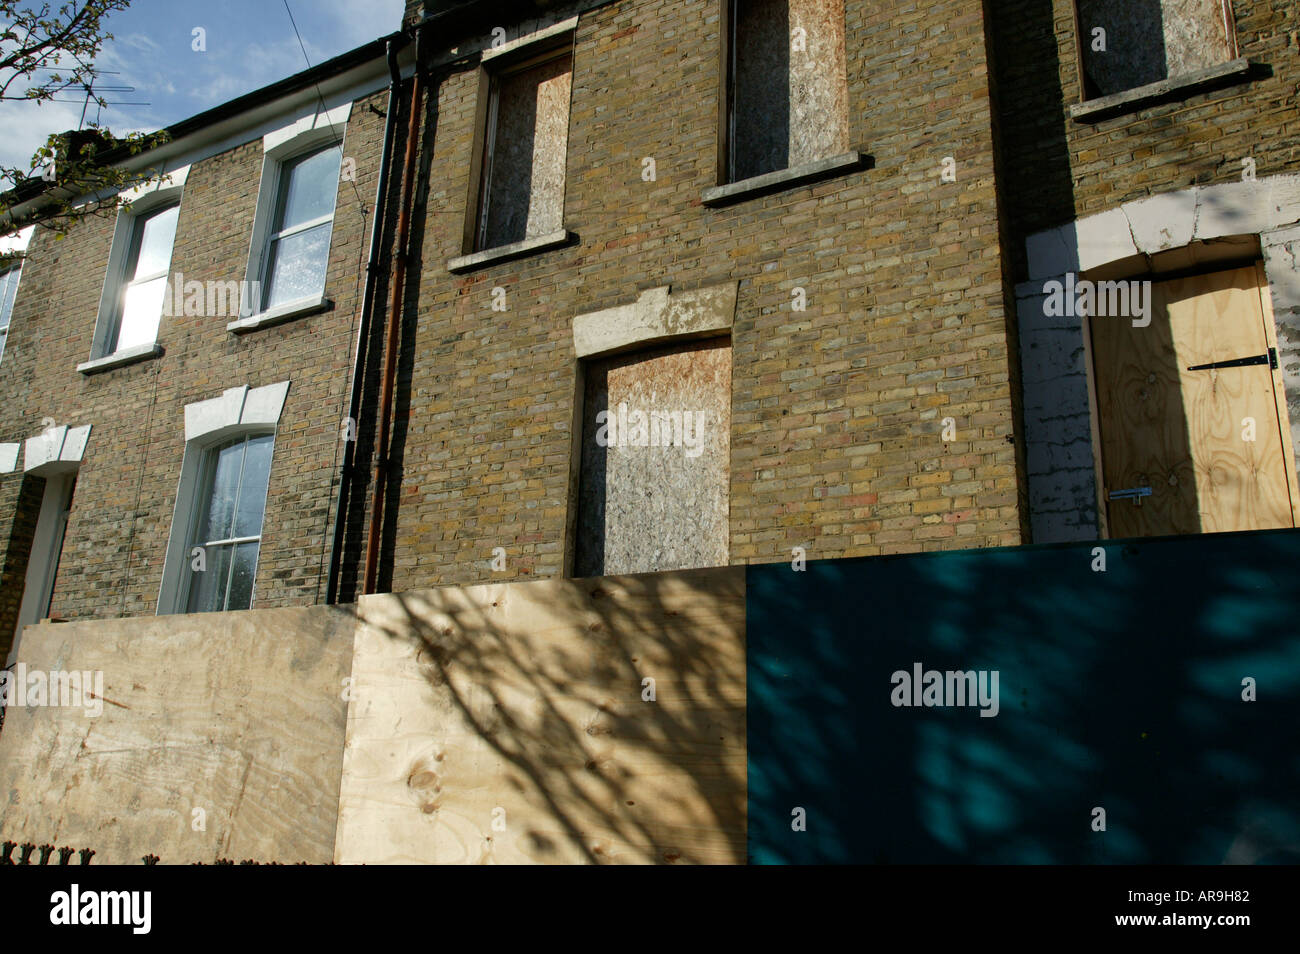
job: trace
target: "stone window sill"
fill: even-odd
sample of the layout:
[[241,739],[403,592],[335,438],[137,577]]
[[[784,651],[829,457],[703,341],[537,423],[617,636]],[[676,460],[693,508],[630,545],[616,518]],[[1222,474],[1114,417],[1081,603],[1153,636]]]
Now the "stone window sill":
[[702,195],[702,202],[708,206],[722,206],[842,174],[870,166],[870,157],[860,151],[852,151],[844,154],[706,189]]
[[463,273],[493,264],[557,248],[568,244],[577,237],[567,230],[560,230],[506,245],[480,251],[450,259],[447,264],[448,270],[453,273]]
[[230,322],[226,327],[229,332],[240,334],[270,327],[312,314],[333,308],[333,301],[321,295],[303,299]]
[[159,357],[164,354],[164,350],[158,343],[136,346],[118,351],[112,354],[93,359],[77,365],[77,371],[87,376]]
[[1070,105],[1070,117],[1079,122],[1092,122],[1135,111],[1158,102],[1182,98],[1215,86],[1227,85],[1247,79],[1252,67],[1246,58],[1241,57],[1226,63],[1180,75],[1132,89]]

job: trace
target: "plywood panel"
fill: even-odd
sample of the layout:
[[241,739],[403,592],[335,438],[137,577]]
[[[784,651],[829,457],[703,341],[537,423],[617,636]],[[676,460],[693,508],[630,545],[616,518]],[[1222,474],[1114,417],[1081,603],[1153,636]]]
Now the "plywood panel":
[[[1140,502],[1109,501],[1110,534],[1119,537],[1293,527],[1290,484],[1278,418],[1272,371],[1265,365],[1191,371],[1190,367],[1263,354],[1268,350],[1255,267],[1154,283],[1151,325],[1135,328],[1127,318],[1097,317],[1091,320],[1096,369],[1106,492],[1148,485],[1153,493]],[[1256,440],[1244,439],[1243,421],[1254,420]]]
[[733,179],[742,179],[799,165],[847,152],[849,144],[848,104],[843,0],[744,0],[736,8],[732,89],[733,120],[732,125]]
[[1293,524],[1300,526],[1300,476],[1297,472],[1292,428],[1287,399],[1287,393],[1282,365],[1284,359],[1277,340],[1277,327],[1272,305],[1271,290],[1262,261],[1256,264],[1256,283],[1259,291],[1264,332],[1268,346],[1279,354],[1279,366],[1272,369],[1273,387],[1279,432],[1282,438],[1284,460],[1289,487],[1290,502]]
[[790,130],[790,166],[797,166],[849,151],[849,137],[844,5],[843,0],[789,0],[791,44],[789,81],[791,113]]
[[[593,580],[560,580],[433,590],[363,598],[359,608],[366,623],[357,631],[336,859],[339,863],[741,863],[745,856],[745,701],[744,568],[734,568]],[[655,678],[656,701],[643,700],[643,678]]]
[[567,54],[535,66],[499,78],[490,143],[490,166],[485,204],[486,214],[482,248],[491,248],[556,231],[562,227],[571,83],[571,58]]
[[[1225,19],[1222,0],[1129,0],[1123,4],[1110,0],[1078,0],[1078,19],[1085,71],[1096,95],[1112,94],[1220,64],[1231,60],[1235,49]],[[1104,49],[1103,38],[1093,31],[1104,30]]]
[[[103,671],[103,714],[93,718],[78,708],[9,708],[0,741],[0,835],[10,840],[94,848],[96,864],[138,864],[144,855],[155,854],[163,864],[239,860],[324,863],[332,860],[346,708],[341,691],[353,643],[354,618],[340,610],[313,608],[44,625],[27,628],[18,655],[30,670]],[[194,830],[195,809],[203,809],[205,830]]]
[[[1107,573],[1088,572],[1094,542],[810,563],[803,574],[776,563],[749,566],[747,582],[749,849],[752,863],[841,864],[1293,864],[1300,862],[1300,657],[1300,530],[1167,538],[1108,550]],[[895,707],[882,687],[919,660],[928,670],[999,671],[1000,713],[987,719],[974,707]],[[1108,810],[1109,832],[1092,832],[1087,824],[1096,805]],[[1260,703],[1242,702],[1242,677],[1258,680]],[[807,831],[791,830],[791,809],[806,809]]]
[[574,573],[579,576],[596,576],[726,565],[729,555],[730,422],[731,418],[731,346],[727,338],[654,349],[589,363],[585,377],[578,524]]
[[1234,45],[1223,6],[1231,0],[1163,0],[1163,30],[1168,76],[1178,76],[1229,61],[1234,55]]

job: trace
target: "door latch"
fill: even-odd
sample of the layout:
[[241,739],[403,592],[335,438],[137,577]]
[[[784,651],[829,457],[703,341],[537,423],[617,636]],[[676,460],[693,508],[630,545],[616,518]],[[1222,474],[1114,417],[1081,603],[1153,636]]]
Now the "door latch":
[[1133,499],[1135,506],[1141,506],[1141,497],[1152,496],[1152,488],[1148,486],[1143,486],[1124,489],[1111,492],[1107,495],[1109,500],[1114,500]]

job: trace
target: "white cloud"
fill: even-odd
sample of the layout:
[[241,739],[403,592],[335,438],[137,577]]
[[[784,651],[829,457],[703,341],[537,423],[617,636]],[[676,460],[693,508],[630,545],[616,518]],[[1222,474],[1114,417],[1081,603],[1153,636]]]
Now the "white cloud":
[[4,108],[4,135],[0,137],[0,166],[30,169],[32,156],[47,140],[50,134],[78,128],[82,109],[74,104],[54,103],[35,104],[21,103],[7,103]]
[[[307,64],[280,0],[240,0],[230,6],[241,13],[222,19],[208,0],[140,0],[108,24],[115,37],[105,44],[96,65],[116,75],[104,75],[102,86],[131,86],[135,90],[106,93],[108,101],[146,101],[150,106],[111,106],[100,113],[93,104],[87,114],[118,133],[155,130],[307,69]],[[312,66],[398,29],[406,0],[289,0]],[[82,109],[80,103],[6,103],[0,104],[0,164],[28,168],[32,154],[54,133],[79,127]],[[211,17],[207,52],[191,51],[190,24],[194,17]]]

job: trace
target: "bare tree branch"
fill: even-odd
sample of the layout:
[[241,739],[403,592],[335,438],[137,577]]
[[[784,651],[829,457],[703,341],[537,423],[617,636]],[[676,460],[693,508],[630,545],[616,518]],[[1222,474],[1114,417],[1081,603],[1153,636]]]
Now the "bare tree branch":
[[[129,172],[118,163],[106,164],[104,156],[111,149],[117,158],[137,156],[167,141],[166,133],[133,134],[117,139],[107,128],[93,127],[76,133],[57,132],[33,155],[30,170],[0,166],[0,180],[12,188],[0,196],[0,235],[10,232],[20,225],[35,223],[56,231],[60,237],[80,218],[114,214],[123,203],[120,194],[123,189],[158,178],[153,170]],[[108,105],[94,90],[96,75],[94,61],[111,35],[103,30],[107,15],[127,8],[131,0],[61,0],[55,8],[48,0],[0,0],[0,100],[20,100],[36,103],[52,100],[57,94],[74,87],[84,91],[89,101]],[[38,197],[39,210],[16,223],[11,215],[16,204]],[[50,75],[39,79],[35,74],[48,70]]]

